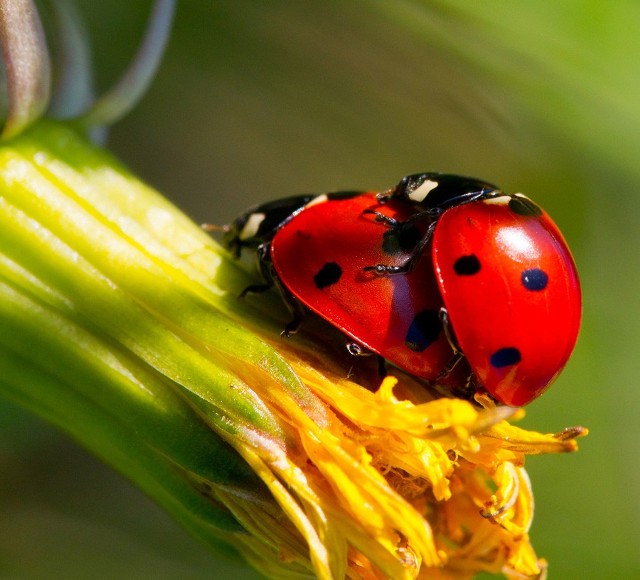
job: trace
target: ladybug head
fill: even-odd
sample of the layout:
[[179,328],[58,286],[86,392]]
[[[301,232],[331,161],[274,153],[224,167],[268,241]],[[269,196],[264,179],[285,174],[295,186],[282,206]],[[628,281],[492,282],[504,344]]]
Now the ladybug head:
[[438,188],[442,174],[431,172],[429,173],[418,173],[405,176],[391,191],[391,197],[400,198],[418,203],[425,202],[430,192]]
[[420,206],[426,209],[444,209],[485,197],[490,193],[494,193],[500,190],[494,185],[479,179],[448,174],[430,172],[409,175],[403,178],[396,187],[391,190],[389,197],[401,199]]

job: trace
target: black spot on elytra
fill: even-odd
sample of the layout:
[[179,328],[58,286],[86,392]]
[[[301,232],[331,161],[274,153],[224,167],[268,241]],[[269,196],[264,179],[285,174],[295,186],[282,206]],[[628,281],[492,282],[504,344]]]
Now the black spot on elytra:
[[490,364],[495,368],[501,368],[514,365],[521,361],[521,353],[516,347],[504,347],[494,352],[490,358]]
[[335,262],[327,262],[322,267],[314,276],[314,283],[318,289],[323,289],[336,283],[339,281],[342,275],[342,268]]
[[442,325],[437,311],[431,310],[424,310],[417,313],[411,323],[406,334],[405,341],[405,345],[411,350],[417,352],[422,352],[436,341],[442,329]]
[[383,251],[388,255],[396,255],[402,253],[410,253],[420,241],[423,235],[418,228],[414,226],[402,227],[396,228],[392,228],[388,230],[383,234],[382,247]]
[[509,203],[509,208],[517,215],[538,217],[542,215],[542,209],[525,196],[511,196]]
[[478,258],[474,253],[470,255],[462,256],[458,258],[455,262],[453,266],[455,273],[462,276],[469,276],[477,274],[481,268],[481,264]]
[[526,289],[532,291],[540,291],[547,287],[548,279],[548,275],[543,270],[536,268],[531,268],[523,271],[521,275],[521,282]]

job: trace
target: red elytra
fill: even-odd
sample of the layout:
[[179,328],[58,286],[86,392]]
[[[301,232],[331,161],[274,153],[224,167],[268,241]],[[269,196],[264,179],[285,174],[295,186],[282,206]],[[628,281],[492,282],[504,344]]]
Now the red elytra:
[[581,292],[574,261],[561,232],[545,212],[537,216],[516,214],[508,205],[510,197],[503,196],[453,207],[445,211],[439,219],[433,237],[433,257],[440,289],[459,345],[481,385],[498,400],[512,406],[525,405],[538,396],[548,387],[565,365],[576,343],[581,320]]
[[414,212],[414,208],[396,200],[380,205],[374,193],[367,193],[346,199],[331,199],[309,206],[295,216],[274,235],[270,249],[270,257],[279,280],[300,302],[337,327],[360,344],[414,375],[434,380],[453,357],[453,352],[443,332],[438,314],[443,303],[435,276],[431,255],[427,251],[407,274],[383,276],[365,271],[366,267],[382,262],[392,265],[402,265],[410,255],[410,248],[402,249],[402,240],[393,238],[389,229],[364,211],[373,209],[400,221],[408,219]]

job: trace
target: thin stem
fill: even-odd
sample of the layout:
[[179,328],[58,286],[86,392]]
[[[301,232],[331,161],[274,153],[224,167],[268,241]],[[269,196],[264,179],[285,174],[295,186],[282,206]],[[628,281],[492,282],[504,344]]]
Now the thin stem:
[[128,69],[114,87],[96,101],[92,108],[79,120],[84,127],[92,127],[110,124],[118,120],[132,109],[142,97],[152,80],[157,69],[168,40],[175,10],[175,0],[156,0],[144,38],[136,56]]
[[76,117],[87,111],[94,98],[94,92],[90,45],[86,28],[73,0],[49,0],[52,17],[56,25],[52,26],[54,46],[55,69],[58,73],[52,96],[49,112],[55,117],[65,119]]

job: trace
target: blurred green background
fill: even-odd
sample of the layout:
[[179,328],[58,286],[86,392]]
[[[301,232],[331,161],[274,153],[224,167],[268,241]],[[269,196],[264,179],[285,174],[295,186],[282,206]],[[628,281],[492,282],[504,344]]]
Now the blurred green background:
[[[549,433],[580,423],[592,430],[576,455],[532,457],[527,464],[537,501],[532,537],[538,554],[550,560],[550,578],[640,578],[640,414],[637,349],[640,344],[640,162],[640,3],[585,0],[387,1],[190,0],[179,5],[174,34],[158,77],[142,104],[111,131],[110,146],[137,174],[160,189],[198,222],[225,223],[251,203],[300,192],[388,187],[407,173],[431,170],[473,175],[530,195],[555,218],[572,248],[582,277],[584,296],[584,328],[575,354],[553,389],[529,407],[522,425]],[[2,401],[0,415],[0,578],[57,578],[240,578],[241,571],[211,556],[138,491],[53,429]],[[81,0],[80,4],[91,29],[100,88],[109,86],[134,51],[151,2]]]

